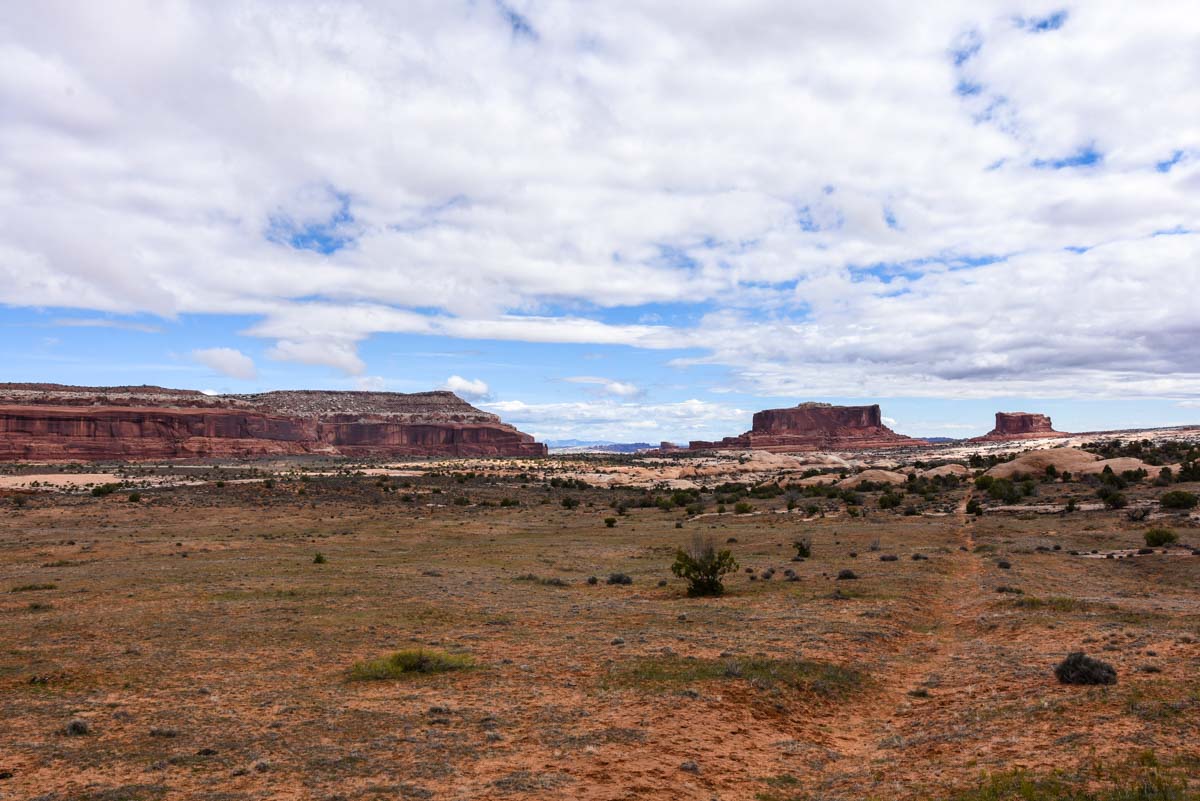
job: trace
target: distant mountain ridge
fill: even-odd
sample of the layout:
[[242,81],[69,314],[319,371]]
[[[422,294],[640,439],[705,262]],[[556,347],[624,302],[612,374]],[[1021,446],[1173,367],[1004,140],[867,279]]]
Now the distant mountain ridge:
[[635,453],[641,451],[650,450],[658,446],[646,442],[626,443],[618,443],[610,441],[593,441],[574,439],[566,439],[562,440],[549,440],[545,442],[552,453]]

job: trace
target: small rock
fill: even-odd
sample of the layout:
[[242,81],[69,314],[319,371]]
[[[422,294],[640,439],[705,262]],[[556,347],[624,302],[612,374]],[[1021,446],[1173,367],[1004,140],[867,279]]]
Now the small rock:
[[683,762],[680,766],[680,770],[695,774],[700,774],[700,769],[697,763],[691,760]]

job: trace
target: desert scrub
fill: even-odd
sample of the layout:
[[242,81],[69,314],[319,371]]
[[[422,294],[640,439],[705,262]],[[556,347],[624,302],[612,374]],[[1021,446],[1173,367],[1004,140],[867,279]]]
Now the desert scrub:
[[11,592],[19,592],[40,591],[57,589],[57,585],[53,583],[30,583],[32,584],[19,585],[12,588]]
[[977,786],[939,797],[952,801],[1194,801],[1200,798],[1200,793],[1188,783],[1189,774],[1197,767],[1193,759],[1190,764],[1183,760],[1170,764],[1164,764],[1148,751],[1125,763],[1085,766],[1071,772],[1061,771],[1038,775],[1020,769],[985,776]]
[[1159,501],[1162,508],[1184,510],[1196,508],[1198,500],[1196,494],[1180,490],[1165,493],[1160,497]]
[[783,688],[806,694],[835,699],[843,698],[864,683],[866,677],[857,670],[819,661],[799,659],[744,658],[730,659],[689,659],[677,656],[648,656],[616,663],[610,668],[606,681],[609,686],[648,689],[669,689],[677,685],[721,681],[745,681],[759,688]]
[[412,649],[397,652],[385,657],[359,662],[352,666],[349,673],[350,680],[354,681],[398,679],[415,675],[425,675],[470,669],[476,665],[470,656],[463,654],[452,654],[435,650]]
[[1019,609],[1034,610],[1049,610],[1059,612],[1073,612],[1085,610],[1089,606],[1084,602],[1070,597],[1053,597],[1043,598],[1032,596],[1027,596],[1014,599],[1011,604]]
[[1148,547],[1160,547],[1178,542],[1178,535],[1171,529],[1157,527],[1147,530],[1144,534],[1144,538],[1145,542]]
[[684,579],[689,583],[687,593],[690,597],[722,595],[725,589],[721,577],[738,569],[738,565],[729,550],[718,551],[711,539],[702,539],[697,535],[688,548],[677,549],[675,561],[671,568],[673,574]]
[[532,573],[528,573],[517,576],[514,580],[520,582],[525,582],[534,583],[542,586],[561,587],[569,586],[569,582],[561,578],[555,577],[541,577]]
[[1089,685],[1109,685],[1117,683],[1117,675],[1115,669],[1107,663],[1088,656],[1082,652],[1072,652],[1054,670],[1056,676],[1062,684]]

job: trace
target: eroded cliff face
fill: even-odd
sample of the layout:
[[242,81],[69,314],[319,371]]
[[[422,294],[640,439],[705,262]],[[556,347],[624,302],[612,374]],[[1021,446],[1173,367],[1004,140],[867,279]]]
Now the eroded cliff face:
[[306,454],[365,456],[538,456],[546,454],[546,446],[448,392],[415,393],[291,392],[222,396],[153,387],[94,388],[53,385],[0,385],[0,459],[61,460],[127,460],[192,457],[245,457]]
[[766,410],[754,414],[751,430],[736,437],[727,437],[717,442],[691,441],[689,450],[753,449],[778,453],[872,449],[924,444],[924,441],[897,434],[882,423],[881,411],[879,405],[859,406],[833,406],[828,404],[806,403],[790,408]]
[[1069,436],[1068,434],[1053,430],[1051,418],[1040,413],[1014,412],[996,412],[995,428],[986,435],[970,440],[982,442],[1014,440]]

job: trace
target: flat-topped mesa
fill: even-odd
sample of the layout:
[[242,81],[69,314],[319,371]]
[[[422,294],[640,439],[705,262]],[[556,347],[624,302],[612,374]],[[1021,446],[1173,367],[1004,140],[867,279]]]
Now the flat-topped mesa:
[[1050,417],[1038,413],[1016,412],[996,412],[995,428],[984,436],[973,438],[971,442],[985,442],[1064,437],[1070,435],[1053,429]]
[[405,394],[380,392],[284,391],[245,395],[216,395],[157,387],[78,387],[44,384],[0,384],[0,460],[125,460],[198,457],[225,458],[310,454],[361,456],[539,456],[547,453],[545,445],[446,391]]
[[840,406],[809,402],[795,407],[760,411],[753,416],[752,429],[736,437],[727,437],[717,442],[691,441],[689,450],[732,450],[741,449],[760,450],[778,453],[875,449],[928,444],[924,441],[900,435],[883,424],[880,407],[876,405],[858,406]]

